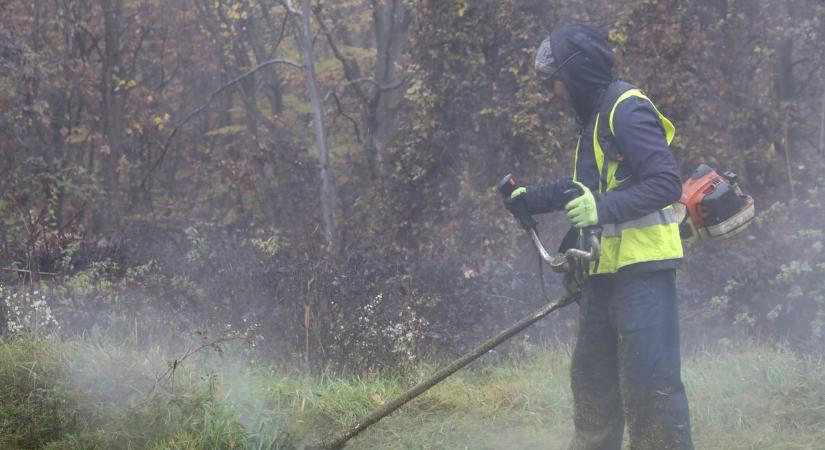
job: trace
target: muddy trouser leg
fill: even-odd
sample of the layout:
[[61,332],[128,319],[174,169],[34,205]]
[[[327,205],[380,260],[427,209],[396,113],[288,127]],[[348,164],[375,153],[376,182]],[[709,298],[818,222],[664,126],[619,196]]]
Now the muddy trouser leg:
[[621,446],[624,424],[617,366],[617,337],[611,323],[608,308],[609,304],[610,286],[603,280],[591,279],[584,287],[579,313],[579,328],[571,365],[571,385],[574,401],[574,413],[575,435],[570,445],[570,450],[619,450]]
[[618,332],[618,361],[621,392],[629,433],[631,450],[692,450],[688,404],[680,373],[680,346],[674,269],[653,272],[617,276],[609,312]]

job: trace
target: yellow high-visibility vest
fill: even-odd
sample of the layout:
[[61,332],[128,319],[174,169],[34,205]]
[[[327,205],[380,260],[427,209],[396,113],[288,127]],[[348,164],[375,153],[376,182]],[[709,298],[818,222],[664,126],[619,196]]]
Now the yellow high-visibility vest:
[[[624,267],[639,263],[679,259],[683,257],[683,252],[677,219],[673,207],[669,205],[662,209],[630,221],[614,224],[602,224],[600,260],[590,263],[590,274],[603,274],[614,273]],[[606,157],[599,139],[599,122],[605,118],[600,117],[605,111],[600,111],[596,116],[593,131],[593,151],[599,175],[598,192],[611,192],[621,187],[624,180],[617,180],[615,176],[619,163],[617,159]],[[668,145],[672,142],[675,132],[674,126],[639,89],[630,87],[619,95],[610,108],[608,120],[610,134],[615,136],[613,121],[615,110],[622,101],[632,97],[638,97],[650,102],[660,119],[664,128]],[[581,136],[576,148],[576,157],[574,162],[573,179],[578,181],[576,169],[580,148]]]

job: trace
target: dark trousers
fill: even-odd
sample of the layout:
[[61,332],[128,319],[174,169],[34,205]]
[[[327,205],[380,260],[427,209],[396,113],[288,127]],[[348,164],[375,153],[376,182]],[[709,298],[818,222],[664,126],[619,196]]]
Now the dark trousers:
[[674,269],[653,272],[592,277],[585,286],[580,306],[579,329],[571,367],[571,383],[574,401],[575,436],[570,446],[571,450],[620,450],[625,424],[627,422],[631,450],[681,450],[693,448],[690,433],[688,403],[680,375],[680,350]]

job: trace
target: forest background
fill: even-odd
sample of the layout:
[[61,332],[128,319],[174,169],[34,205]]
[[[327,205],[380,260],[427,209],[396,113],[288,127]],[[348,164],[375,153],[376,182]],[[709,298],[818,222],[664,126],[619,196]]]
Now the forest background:
[[[269,0],[0,0],[0,333],[35,331],[69,335],[97,333],[133,339],[138,344],[167,343],[174,348],[196,336],[243,336],[260,356],[338,370],[358,372],[453,356],[543,303],[533,250],[492,189],[500,177],[510,171],[529,184],[568,174],[578,128],[567,110],[541,89],[532,73],[534,49],[553,28],[572,21],[594,23],[609,33],[617,56],[617,75],[641,86],[678,128],[673,150],[686,177],[700,162],[735,171],[761,211],[755,225],[733,240],[690,246],[678,279],[686,346],[723,345],[741,335],[780,341],[803,350],[822,346],[825,321],[825,199],[825,4],[821,0],[745,1],[340,0],[297,3]],[[572,309],[542,323],[509,347],[514,351],[533,341],[569,338],[576,313]],[[541,217],[542,238],[555,243],[567,229],[564,217]],[[315,107],[321,106],[325,143],[316,134]],[[557,280],[548,275],[551,293],[562,292]],[[317,93],[306,76],[311,59]]]

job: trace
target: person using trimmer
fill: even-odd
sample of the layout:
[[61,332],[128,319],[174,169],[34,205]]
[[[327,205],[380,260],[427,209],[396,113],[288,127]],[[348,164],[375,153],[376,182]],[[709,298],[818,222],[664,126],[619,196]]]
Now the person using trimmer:
[[[573,107],[581,129],[571,178],[515,189],[504,204],[525,227],[532,223],[531,215],[564,210],[573,226],[562,244],[561,252],[571,247],[588,247],[587,235],[595,235],[600,248],[597,258],[569,267],[568,282],[581,288],[578,335],[571,365],[575,434],[570,446],[574,450],[619,450],[626,424],[632,450],[692,449],[688,402],[681,378],[675,271],[683,256],[679,227],[672,204],[681,198],[682,185],[677,165],[669,146],[674,134],[674,126],[638,88],[612,77],[613,55],[605,34],[590,25],[571,24],[554,32],[539,45],[534,66],[543,86]],[[570,200],[571,189],[579,196]]]

